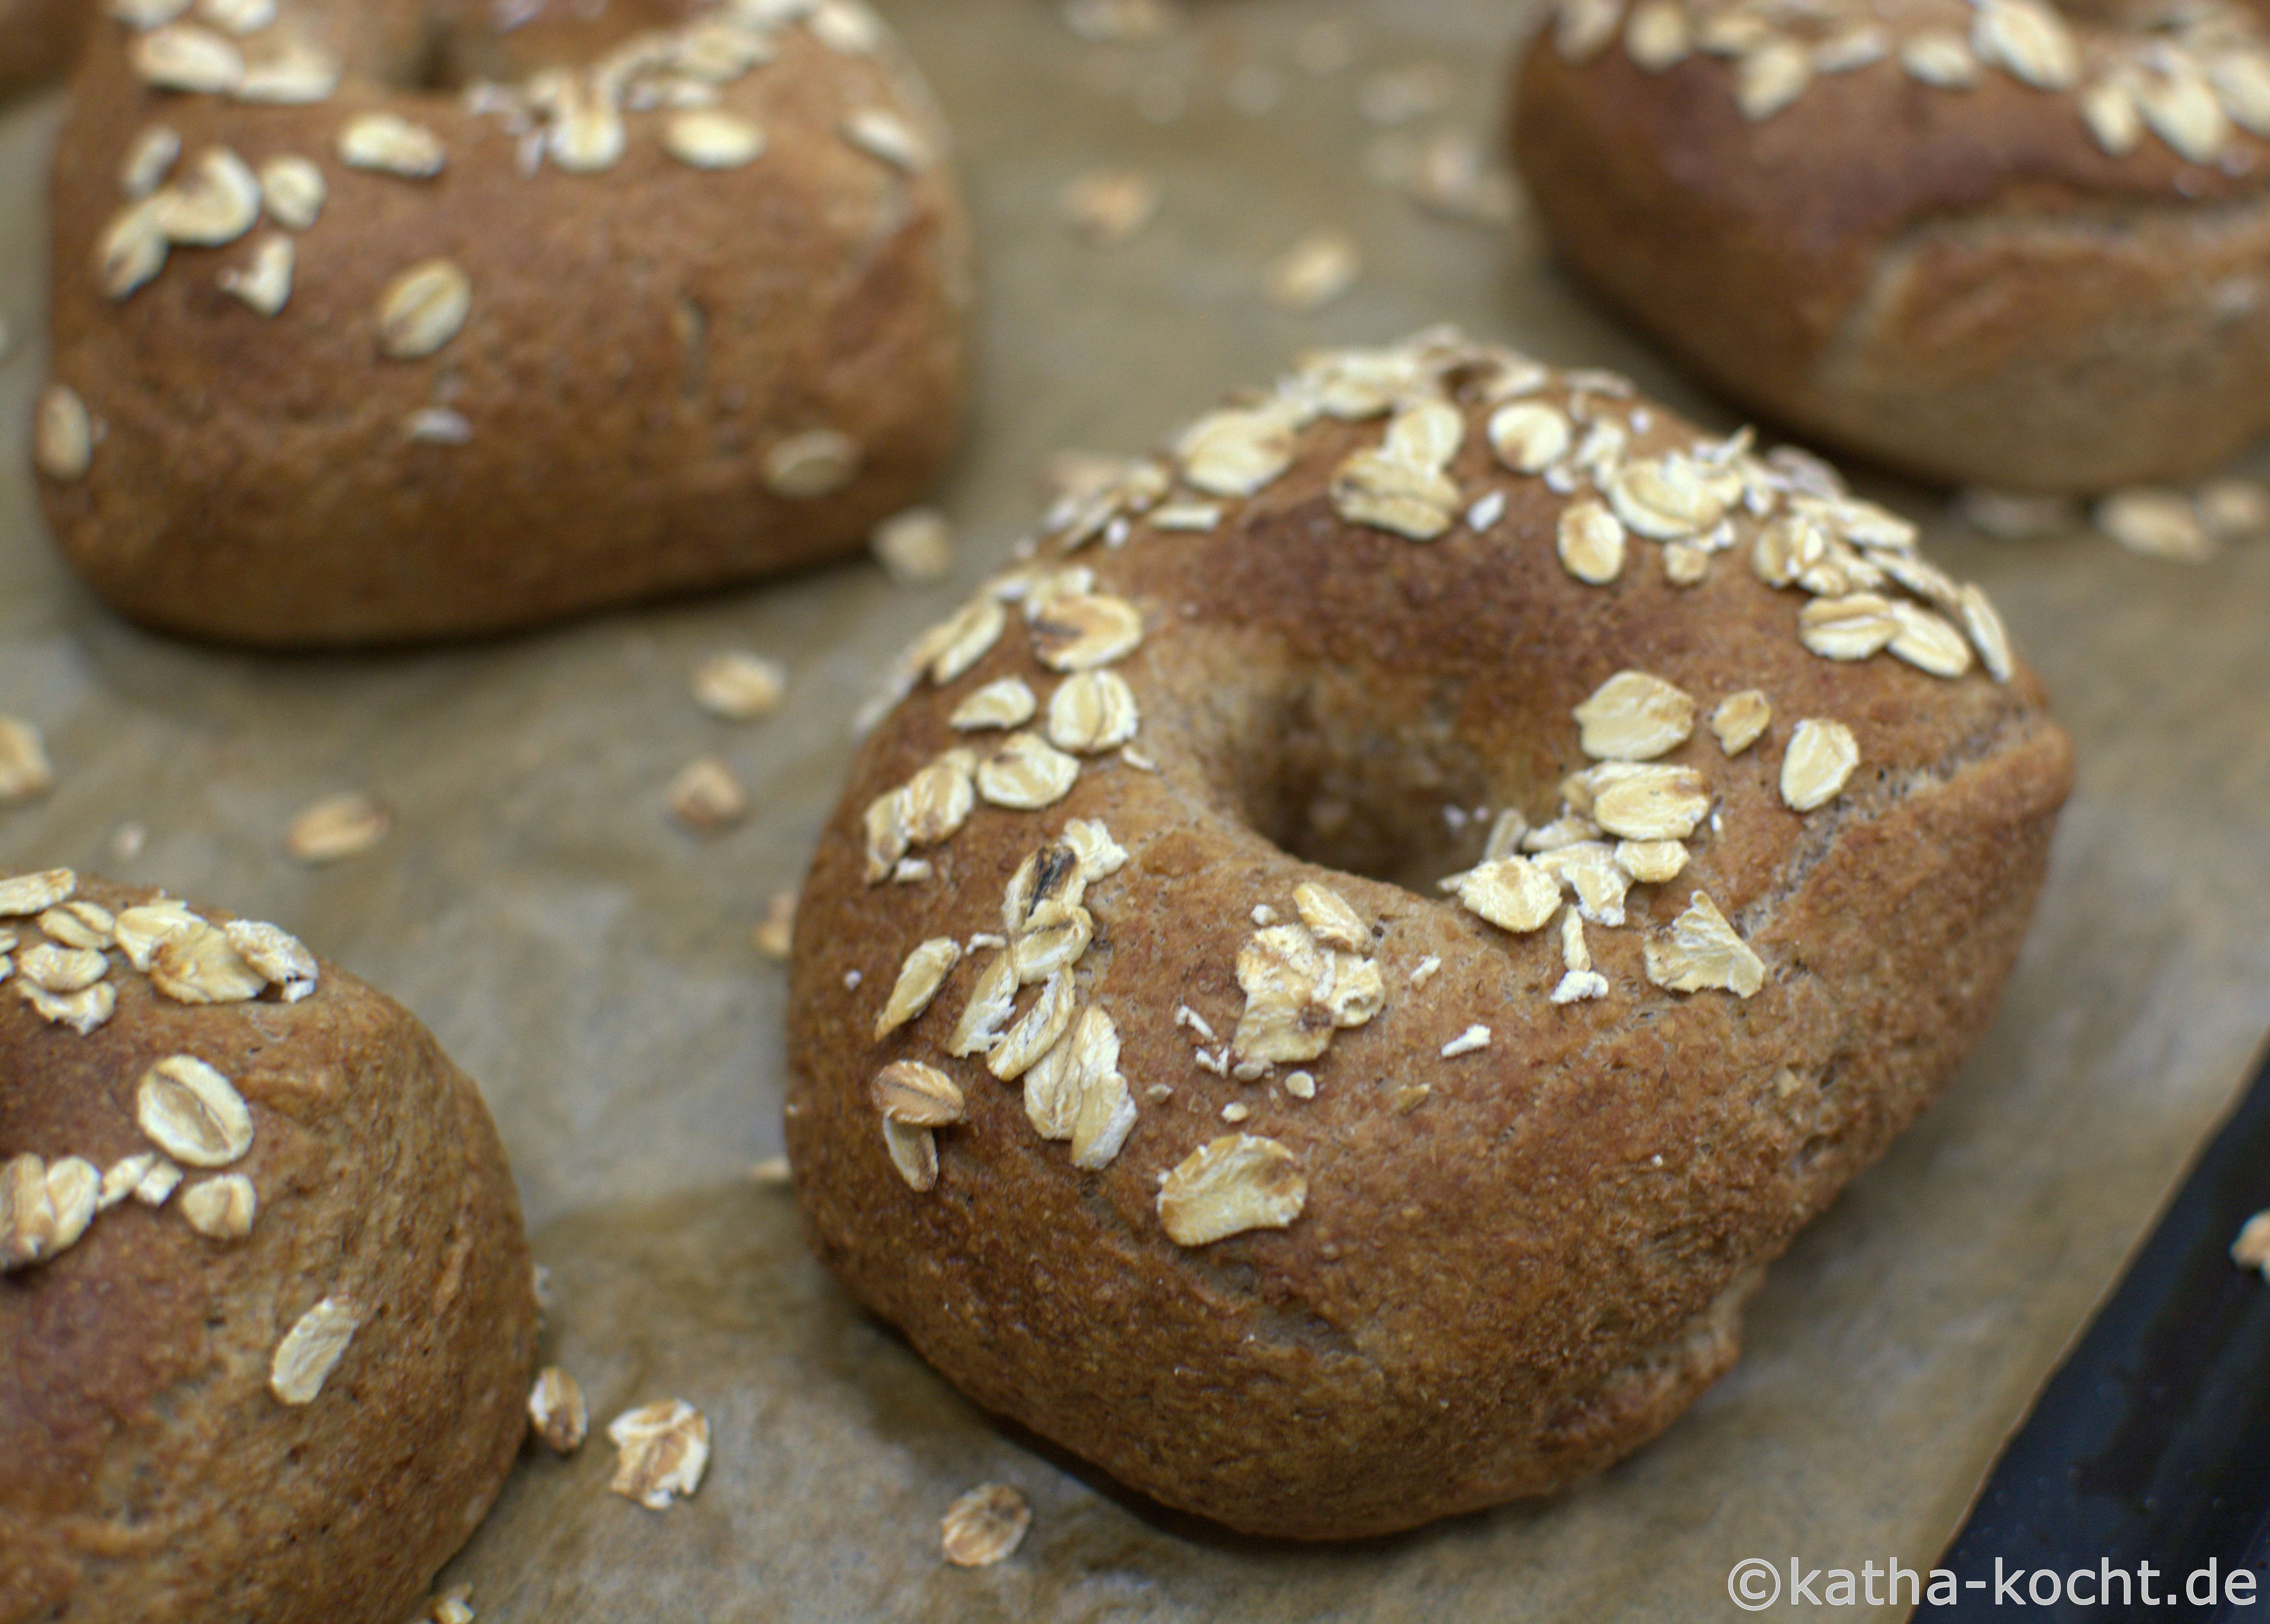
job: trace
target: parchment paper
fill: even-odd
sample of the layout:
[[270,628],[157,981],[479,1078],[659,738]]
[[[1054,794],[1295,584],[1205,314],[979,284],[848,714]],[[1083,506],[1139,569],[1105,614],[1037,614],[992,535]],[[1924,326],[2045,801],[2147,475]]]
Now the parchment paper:
[[[1034,510],[1032,477],[1059,447],[1133,452],[1230,387],[1267,379],[1307,344],[1380,340],[1446,318],[1561,362],[1612,365],[1710,426],[1733,421],[1591,306],[1548,265],[1536,234],[1435,218],[1364,176],[1357,86],[1373,70],[1439,62],[1457,89],[1438,125],[1494,134],[1502,68],[1519,19],[1485,0],[1216,0],[1166,41],[1141,48],[1083,43],[1037,0],[896,0],[894,11],[956,123],[986,257],[986,338],[976,433],[943,498],[965,540],[951,580],[909,590],[863,560],[747,592],[606,617],[508,641],[389,656],[274,660],[149,637],[108,616],[50,552],[20,451],[41,377],[42,160],[56,101],[0,109],[0,313],[18,332],[0,391],[0,706],[47,729],[59,777],[44,801],[0,812],[0,860],[93,867],[278,921],[411,1005],[483,1085],[508,1144],[555,1297],[547,1350],[587,1386],[597,1427],[628,1404],[678,1394],[711,1415],[716,1459],[697,1498],[657,1516],[607,1494],[604,1440],[568,1461],[530,1457],[445,1583],[470,1582],[483,1620],[1594,1620],[1734,1618],[1725,1579],[1737,1559],[1928,1566],[2009,1427],[2236,1087],[2270,1012],[2270,546],[2193,568],[2136,560],[2093,538],[1998,545],[1941,522],[1939,495],[1876,480],[1870,492],[1932,525],[1936,554],[1992,591],[2082,747],[2047,897],[1995,1028],[1943,1101],[1795,1245],[1752,1308],[1744,1362],[1656,1445],[1567,1497],[1339,1549],[1255,1545],[1164,1515],[990,1424],[836,1293],[800,1248],[787,1194],[751,1183],[750,1163],[780,1149],[782,975],[748,945],[768,894],[795,883],[850,749],[847,720],[889,654],[999,561]],[[958,1493],[989,1478],[1022,1486],[1037,1509],[1030,1539],[1005,1566],[965,1573],[939,1562],[937,1519]],[[1163,185],[1160,218],[1117,249],[1082,245],[1056,219],[1061,184],[1102,163],[1133,164]],[[1312,315],[1276,311],[1258,292],[1264,262],[1320,226],[1354,233],[1365,263],[1356,290]],[[345,788],[380,794],[399,825],[375,852],[327,869],[294,865],[279,842],[296,809]],[[739,645],[790,662],[791,703],[751,727],[706,718],[686,693],[697,659]],[[754,788],[752,820],[711,842],[673,826],[662,792],[677,767],[715,751]],[[1345,17],[1356,64],[1320,78],[1292,63],[1302,26]],[[1230,76],[1257,63],[1277,75],[1278,104],[1257,116],[1228,104]],[[148,831],[130,861],[114,844],[126,823]]]

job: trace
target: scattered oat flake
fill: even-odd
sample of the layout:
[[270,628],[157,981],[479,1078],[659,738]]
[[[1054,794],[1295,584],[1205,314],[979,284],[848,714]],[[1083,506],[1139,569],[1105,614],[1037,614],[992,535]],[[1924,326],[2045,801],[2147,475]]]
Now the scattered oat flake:
[[1998,65],[2036,89],[2059,91],[2070,89],[2079,78],[2080,55],[2071,30],[2055,10],[2037,0],[1983,0],[1975,12],[1970,43],[1977,57]]
[[991,756],[979,763],[974,778],[977,792],[990,804],[1019,810],[1035,810],[1054,804],[1069,792],[1079,777],[1079,761],[1035,732],[1020,731],[1008,735]]
[[1960,493],[1954,506],[1963,521],[1993,538],[2005,541],[2021,541],[2060,534],[2075,527],[2080,516],[2075,502],[2069,497],[2002,492],[1972,487]]
[[883,1010],[878,1014],[873,1034],[879,1041],[893,1030],[918,1016],[930,1004],[947,975],[962,956],[962,947],[951,937],[927,939],[908,953]]
[[2231,1246],[2229,1254],[2233,1262],[2242,1267],[2263,1271],[2270,1278],[2270,1209],[2255,1212],[2247,1220]]
[[360,1312],[350,1300],[328,1295],[302,1315],[277,1346],[272,1358],[269,1385],[273,1397],[285,1405],[297,1406],[311,1403],[320,1393],[327,1379],[347,1350],[361,1322]]
[[933,1128],[960,1123],[967,1111],[961,1087],[937,1068],[915,1061],[899,1061],[881,1068],[870,1086],[871,1102],[884,1116],[910,1127]]
[[416,360],[434,353],[456,337],[470,314],[472,293],[470,278],[451,261],[435,257],[413,265],[389,281],[380,295],[375,309],[381,350],[389,357],[398,360]]
[[164,899],[121,909],[114,919],[114,939],[136,969],[147,974],[159,946],[171,937],[197,931],[205,923],[175,899]]
[[1111,671],[1082,671],[1069,677],[1051,693],[1045,728],[1050,742],[1059,749],[1078,754],[1096,753],[1116,747],[1133,737],[1139,724],[1139,710],[1131,689],[1123,678]]
[[709,1458],[710,1435],[707,1417],[684,1400],[671,1398],[647,1405],[619,1414],[608,1427],[608,1435],[619,1449],[618,1461],[610,1488],[652,1510],[665,1510],[677,1496],[691,1496],[698,1488]]
[[990,682],[972,692],[957,706],[949,717],[950,725],[959,730],[978,730],[1016,728],[1032,718],[1037,708],[1037,701],[1030,686],[1021,678],[1007,677]]
[[1323,231],[1304,236],[1269,265],[1265,279],[1265,289],[1272,303],[1294,312],[1316,310],[1340,297],[1355,284],[1361,264],[1354,239],[1342,232]]
[[199,920],[170,932],[159,941],[151,956],[148,973],[154,987],[167,997],[182,1003],[201,1005],[241,1002],[258,997],[269,979],[240,954],[225,931]]
[[767,138],[758,125],[737,115],[711,108],[698,108],[675,113],[664,126],[664,148],[676,159],[695,168],[716,170],[741,167],[755,160],[766,151]]
[[1156,182],[1138,170],[1112,168],[1085,172],[1067,183],[1059,197],[1059,210],[1066,223],[1087,241],[1102,246],[1129,240],[1155,216],[1161,197]]
[[178,133],[167,126],[152,124],[143,129],[130,145],[120,167],[121,189],[130,199],[141,199],[156,191],[181,155],[183,145]]
[[189,23],[169,23],[137,37],[129,47],[130,62],[137,75],[152,86],[189,93],[225,94],[237,88],[244,75],[243,55],[222,35]]
[[[106,950],[115,944],[115,916],[91,901],[82,900],[41,912],[36,922],[40,929],[62,946],[78,949]],[[0,931],[0,953],[15,945],[16,931]]]
[[1738,755],[1753,745],[1771,723],[1771,706],[1765,694],[1759,689],[1747,689],[1727,697],[1712,712],[1709,723],[1727,757]]
[[1491,1029],[1484,1025],[1476,1024],[1469,1026],[1457,1036],[1443,1045],[1439,1052],[1442,1057],[1454,1057],[1488,1048],[1492,1040]]
[[256,246],[250,262],[246,266],[223,268],[217,278],[217,285],[263,315],[275,316],[289,300],[295,255],[293,240],[278,233],[270,233]]
[[[2270,486],[2258,480],[2231,478],[2214,480],[2200,488],[2194,501],[2201,523],[2219,539],[2228,541],[2252,539],[2270,533]],[[2266,100],[2270,100],[2270,63],[2264,63]]]
[[198,1168],[221,1168],[240,1160],[250,1149],[256,1131],[249,1108],[228,1078],[207,1063],[189,1055],[176,1055],[157,1061],[142,1077],[137,1091],[137,1120],[145,1133],[173,1159]]
[[1796,101],[1814,78],[1814,63],[1806,50],[1793,41],[1774,37],[1738,58],[1736,65],[1736,103],[1744,118],[1754,122],[1765,120]]
[[1799,614],[1799,641],[1813,653],[1832,660],[1854,661],[1865,659],[1888,647],[1902,627],[1892,613],[1890,601],[1873,592],[1857,592],[1833,597],[1818,597],[1805,605]]
[[751,1166],[751,1176],[753,1182],[763,1186],[784,1186],[791,1182],[791,1167],[786,1155],[776,1155],[761,1159]]
[[448,158],[442,140],[432,130],[388,112],[367,112],[352,118],[337,139],[340,159],[352,167],[389,174],[406,178],[429,178],[441,173]]
[[795,892],[777,892],[768,900],[766,916],[753,931],[752,944],[762,956],[785,961],[790,951],[793,923],[797,896]]
[[1521,935],[1544,927],[1560,906],[1561,884],[1525,856],[1510,856],[1477,865],[1460,879],[1456,892],[1462,907],[1502,929]]
[[956,1567],[973,1568],[995,1565],[1013,1554],[1028,1531],[1033,1514],[1026,1495],[1012,1486],[995,1483],[977,1487],[957,1498],[941,1520],[941,1548],[946,1560]]
[[926,1192],[935,1186],[939,1170],[934,1135],[929,1128],[908,1123],[888,1115],[881,1118],[882,1135],[888,1157],[906,1183],[918,1192]]
[[725,651],[704,660],[693,673],[690,687],[698,705],[711,715],[732,721],[750,721],[770,714],[780,707],[785,695],[789,672],[783,662],[744,651]]
[[209,1238],[222,1241],[240,1240],[250,1235],[257,1212],[256,1193],[250,1179],[241,1175],[229,1175],[198,1181],[182,1192],[182,1212],[191,1228]]
[[1658,841],[1621,841],[1615,849],[1615,862],[1633,879],[1644,883],[1662,883],[1676,877],[1684,868],[1689,857],[1687,849],[1680,841],[1665,840]]
[[1614,580],[1622,570],[1627,552],[1627,535],[1622,523],[1601,503],[1590,500],[1572,504],[1562,511],[1557,524],[1556,543],[1559,556],[1570,575],[1590,584],[1600,585]]
[[1595,760],[1638,761],[1651,760],[1682,744],[1691,734],[1695,707],[1692,697],[1676,686],[1648,673],[1627,670],[1610,678],[1573,712],[1581,731],[1581,748]]
[[901,118],[881,108],[870,108],[856,110],[845,120],[841,130],[845,140],[865,153],[907,173],[919,173],[930,161],[929,145]]
[[775,494],[792,501],[812,501],[835,493],[850,483],[860,465],[861,451],[857,443],[839,431],[823,426],[790,436],[775,444],[762,459],[761,472],[766,487]]
[[1316,882],[1304,882],[1295,887],[1294,902],[1300,916],[1316,939],[1325,945],[1356,953],[1368,949],[1371,944],[1371,932],[1359,914],[1338,892]]
[[1600,829],[1626,840],[1646,841],[1688,838],[1710,810],[1711,797],[1700,775],[1692,769],[1656,764],[1610,762],[1591,770],[1588,776],[1595,790],[1591,818]]
[[1247,409],[1224,409],[1203,416],[1183,431],[1175,448],[1183,477],[1195,488],[1213,496],[1251,496],[1273,481],[1289,467],[1294,456],[1294,426],[1293,415],[1280,404]]
[[1646,941],[1643,953],[1648,980],[1672,991],[1691,992],[1706,989],[1727,990],[1744,998],[1754,996],[1764,984],[1764,965],[1702,891],[1693,892],[1688,908],[1675,919],[1667,936]]
[[1498,408],[1487,421],[1487,435],[1498,458],[1509,469],[1524,474],[1537,475],[1568,454],[1573,435],[1569,419],[1555,408],[1538,402],[1517,400]]
[[715,757],[703,757],[687,764],[671,781],[665,796],[671,812],[689,829],[707,834],[721,833],[738,825],[749,815],[751,805],[746,790],[728,766]]
[[269,923],[234,919],[221,928],[224,935],[248,967],[280,989],[284,1002],[295,1003],[312,994],[319,980],[320,968],[313,953],[296,938]]
[[2008,683],[2014,674],[2015,664],[2006,626],[1984,590],[1975,584],[1967,584],[1960,589],[1958,605],[1965,630],[1992,678],[1999,683]]
[[880,523],[871,537],[871,549],[894,580],[909,584],[938,580],[950,572],[955,559],[952,528],[945,515],[933,508],[919,507],[907,509]]
[[531,1427],[538,1436],[554,1454],[566,1455],[577,1450],[588,1435],[588,1409],[582,1391],[574,1377],[558,1366],[548,1366],[540,1370],[529,1397],[528,1408]]
[[20,800],[41,794],[53,785],[53,769],[41,730],[32,723],[17,717],[0,716],[0,803]]
[[82,397],[67,385],[58,382],[49,384],[41,396],[34,413],[33,453],[35,467],[51,479],[68,483],[85,478],[91,466],[94,439],[93,419]]
[[2093,517],[2097,527],[2125,549],[2142,556],[2189,563],[2203,562],[2214,556],[2216,545],[2189,496],[2177,491],[2140,488],[2115,493],[2096,505]]
[[1257,1227],[1287,1227],[1304,1208],[1308,1188],[1297,1154],[1274,1139],[1241,1133],[1220,1137],[1190,1154],[1167,1175],[1156,1201],[1165,1231],[1179,1246],[1196,1247]]
[[429,406],[417,409],[404,419],[401,431],[405,441],[417,444],[457,446],[471,443],[474,432],[471,421],[461,413],[450,408]]
[[25,1153],[0,1165],[0,1274],[42,1261],[56,1250],[57,1220],[44,1161],[37,1155]]
[[1139,609],[1124,599],[1104,593],[1074,592],[1054,597],[1029,617],[1036,658],[1053,670],[1068,673],[1113,664],[1132,651],[1143,640],[1143,619]]
[[1838,722],[1808,718],[1797,723],[1784,758],[1780,777],[1780,792],[1786,805],[1800,813],[1814,810],[1837,797],[1860,760],[1855,738],[1849,727]]
[[1000,603],[989,594],[980,594],[946,620],[930,629],[916,646],[922,666],[926,667],[932,684],[942,686],[950,684],[965,673],[995,645],[1007,625],[1006,614]]

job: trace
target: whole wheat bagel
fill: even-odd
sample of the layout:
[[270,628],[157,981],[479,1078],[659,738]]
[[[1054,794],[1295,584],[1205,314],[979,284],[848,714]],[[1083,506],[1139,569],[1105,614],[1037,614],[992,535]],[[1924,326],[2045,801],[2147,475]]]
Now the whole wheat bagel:
[[94,12],[89,0],[0,0],[0,96],[45,85],[65,72]]
[[936,476],[957,432],[969,288],[966,227],[941,124],[904,53],[858,0],[648,0],[602,9],[546,0],[122,0],[84,58],[55,169],[54,382],[39,407],[34,445],[48,513],[69,559],[104,597],[138,620],[198,634],[280,646],[370,641],[495,630],[628,599],[738,581],[852,549]]
[[1984,597],[1919,557],[1910,528],[1807,457],[1708,439],[1605,374],[1564,373],[1433,332],[1389,350],[1321,355],[1056,515],[1038,553],[918,644],[821,840],[795,917],[787,1138],[807,1229],[824,1263],[968,1394],[1168,1502],[1261,1534],[1367,1535],[1563,1485],[1646,1441],[1734,1360],[1740,1306],[1772,1257],[1942,1086],[1989,1018],[2037,893],[2071,753]]
[[1830,0],[1800,8],[1738,0],[1568,0],[1519,63],[1513,154],[1557,248],[1584,280],[1718,389],[1825,441],[1929,478],[2034,492],[2091,491],[2206,472],[2270,426],[2270,39],[2254,11],[2227,3],[2055,8],[2039,0]]
[[489,1506],[524,1435],[538,1312],[512,1175],[478,1094],[412,1016],[276,929],[59,871],[0,876],[0,1622],[108,1624],[128,1620],[261,1620],[263,1624],[401,1624]]

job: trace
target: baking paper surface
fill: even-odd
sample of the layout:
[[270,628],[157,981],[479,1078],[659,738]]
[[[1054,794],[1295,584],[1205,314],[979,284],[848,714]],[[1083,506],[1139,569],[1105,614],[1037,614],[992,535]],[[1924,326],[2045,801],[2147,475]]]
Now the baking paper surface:
[[[765,587],[468,647],[384,656],[278,660],[150,636],[113,618],[63,570],[49,547],[22,452],[43,367],[43,153],[58,118],[55,99],[0,109],[0,315],[16,332],[0,376],[0,707],[46,729],[58,779],[44,800],[0,812],[0,862],[94,869],[276,921],[412,1006],[483,1086],[509,1147],[554,1296],[545,1349],[590,1395],[594,1441],[569,1460],[530,1454],[443,1583],[469,1583],[483,1624],[652,1620],[1583,1620],[1733,1618],[1725,1576],[1737,1560],[1928,1567],[2007,1432],[2235,1089],[2270,1012],[2269,545],[2242,546],[2202,568],[2139,560],[2094,538],[1997,544],[1944,521],[1939,494],[1866,478],[1863,489],[1926,523],[1933,558],[1991,591],[2081,746],[2080,775],[2036,926],[1992,1031],[1942,1101],[1794,1245],[1750,1309],[1743,1362],[1655,1445],[1568,1496],[1337,1549],[1248,1542],[1139,1504],[1066,1458],[992,1425],[837,1293],[800,1246],[789,1194],[747,1175],[781,1145],[783,974],[749,945],[769,894],[794,885],[850,752],[849,718],[898,648],[1000,562],[1036,510],[1034,476],[1059,448],[1130,453],[1311,345],[1379,342],[1443,319],[1562,363],[1613,367],[1712,429],[1738,422],[1572,288],[1525,219],[1509,230],[1433,216],[1366,175],[1365,77],[1423,62],[1449,70],[1450,104],[1401,133],[1462,129],[1496,146],[1500,86],[1518,19],[1476,0],[1204,0],[1183,29],[1147,48],[1083,43],[1039,0],[902,0],[893,9],[956,127],[984,255],[985,327],[975,433],[942,498],[962,538],[956,573],[934,587],[900,587],[863,560]],[[698,1495],[658,1515],[608,1494],[605,1421],[630,1405],[675,1395],[709,1414],[715,1457]],[[986,1479],[1018,1484],[1036,1509],[1031,1536],[1004,1566],[962,1572],[939,1561],[938,1520],[956,1494]],[[1065,182],[1106,164],[1142,169],[1163,188],[1159,217],[1118,248],[1086,245],[1057,216]],[[282,853],[285,824],[309,801],[367,789],[395,811],[395,833],[364,857],[309,870]],[[1317,229],[1350,232],[1363,259],[1354,290],[1313,315],[1280,312],[1259,291],[1267,262]],[[786,659],[790,702],[761,723],[713,721],[687,695],[692,667],[726,647]],[[721,839],[691,836],[664,810],[670,776],[714,753],[753,788],[755,815]],[[1293,61],[1302,26],[1345,18],[1354,64],[1317,76]],[[1275,105],[1256,115],[1231,105],[1232,76],[1257,65],[1274,75]],[[166,275],[211,274],[228,253],[182,250]],[[147,830],[138,856],[116,855],[127,824]]]

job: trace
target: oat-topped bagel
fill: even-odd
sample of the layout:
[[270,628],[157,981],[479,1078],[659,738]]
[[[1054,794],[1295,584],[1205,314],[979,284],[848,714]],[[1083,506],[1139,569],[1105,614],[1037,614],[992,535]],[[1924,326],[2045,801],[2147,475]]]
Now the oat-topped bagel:
[[1810,434],[1931,478],[2036,490],[2094,490],[2206,471],[2270,427],[2270,39],[2256,11],[2227,3],[2052,7],[2037,0],[1833,0],[1798,8],[1741,0],[1569,0],[1520,64],[1514,118],[1515,159],[1561,251],[1586,281],[1721,389]]
[[957,430],[969,290],[966,223],[950,172],[946,132],[904,53],[858,0],[644,0],[612,7],[458,0],[122,0],[85,56],[56,163],[53,384],[40,405],[34,448],[48,515],[70,559],[107,599],[137,619],[201,634],[286,646],[486,632],[635,597],[738,581],[854,548],[937,474]]
[[1316,1538],[1373,1533],[1565,1484],[1651,1437],[1735,1358],[1738,1309],[1768,1260],[1933,1095],[1985,1023],[2030,914],[2071,756],[1986,600],[1919,557],[1911,530],[1809,458],[1705,437],[1604,374],[1563,374],[1435,332],[1391,350],[1316,356],[1275,389],[1199,419],[1162,455],[1058,515],[1037,554],[922,641],[821,842],[796,916],[788,1132],[798,1196],[820,1257],[966,1391],[1161,1499],[1252,1531]]
[[95,11],[91,0],[0,0],[0,96],[42,85],[65,72]]
[[262,1624],[399,1624],[488,1507],[523,1438],[537,1324],[530,1260],[508,1168],[477,1091],[407,1012],[276,929],[60,871],[0,878],[0,1622],[260,1620]]

